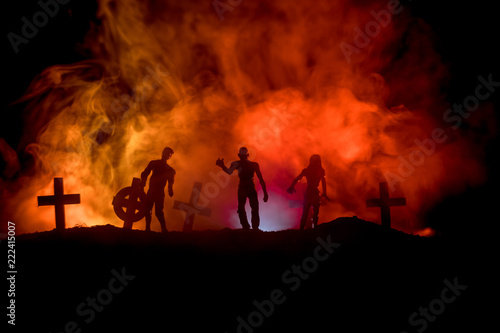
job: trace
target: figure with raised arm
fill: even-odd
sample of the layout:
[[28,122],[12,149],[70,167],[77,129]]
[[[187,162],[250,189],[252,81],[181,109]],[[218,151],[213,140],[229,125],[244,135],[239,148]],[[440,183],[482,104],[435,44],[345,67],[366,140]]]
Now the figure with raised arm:
[[268,202],[268,195],[265,183],[260,170],[259,164],[248,159],[249,154],[246,147],[240,147],[238,155],[240,160],[232,162],[228,169],[224,163],[224,159],[217,159],[216,164],[225,172],[230,175],[236,170],[238,171],[239,182],[238,191],[238,215],[243,229],[250,229],[245,209],[246,201],[248,197],[251,209],[251,219],[252,229],[259,230],[260,221],[259,212],[259,205],[258,198],[253,179],[254,174],[257,175],[263,191],[264,193],[263,201]]

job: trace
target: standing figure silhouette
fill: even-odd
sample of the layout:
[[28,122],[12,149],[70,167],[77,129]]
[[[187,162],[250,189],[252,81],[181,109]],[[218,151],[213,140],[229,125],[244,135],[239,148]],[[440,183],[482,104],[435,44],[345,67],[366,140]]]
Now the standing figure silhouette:
[[248,151],[246,147],[240,147],[238,155],[241,160],[232,162],[228,169],[224,164],[224,159],[217,159],[216,164],[225,172],[230,175],[232,174],[234,170],[238,170],[239,181],[238,192],[238,215],[243,229],[250,229],[245,209],[246,200],[249,199],[251,210],[251,221],[253,229],[258,230],[260,223],[258,198],[253,179],[254,174],[256,174],[258,178],[264,193],[263,201],[268,202],[268,195],[265,183],[260,170],[259,164],[248,160]]
[[146,230],[147,231],[151,231],[150,227],[152,218],[152,212],[153,204],[155,207],[155,214],[159,221],[163,233],[167,232],[166,224],[163,210],[164,204],[166,183],[168,182],[168,193],[171,198],[173,195],[173,187],[175,171],[172,167],[168,165],[167,160],[171,158],[173,152],[173,148],[166,147],[162,153],[162,158],[159,160],[154,160],[150,162],[146,168],[141,174],[141,186],[145,187],[148,176],[152,172],[149,184],[149,188],[147,194]]
[[323,194],[320,196],[328,199],[326,192],[326,188],[325,171],[322,166],[320,154],[315,154],[310,157],[310,162],[307,168],[303,169],[301,173],[294,179],[291,185],[286,191],[292,195],[295,191],[294,185],[304,177],[306,177],[307,182],[307,186],[304,198],[303,211],[300,222],[300,230],[304,230],[311,205],[313,209],[313,229],[317,226],[320,202],[321,200],[318,189],[320,180],[322,183]]

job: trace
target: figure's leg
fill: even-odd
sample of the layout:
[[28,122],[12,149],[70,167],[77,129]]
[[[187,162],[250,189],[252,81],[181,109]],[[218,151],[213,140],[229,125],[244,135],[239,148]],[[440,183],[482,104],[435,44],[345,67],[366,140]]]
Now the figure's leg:
[[167,232],[166,223],[163,210],[164,206],[164,196],[159,196],[156,198],[155,205],[155,214],[160,224],[162,233],[163,232]]
[[317,203],[316,201],[312,206],[313,206],[313,223],[312,227],[315,228],[317,227],[317,225],[319,217],[319,210],[320,204],[319,199]]
[[252,228],[254,229],[258,229],[260,224],[259,207],[259,205],[257,193],[255,189],[252,189],[248,194],[250,206],[251,208],[251,218]]
[[303,210],[302,215],[300,221],[300,230],[304,230],[305,227],[307,222],[307,219],[309,215],[310,206],[311,206],[310,202],[306,198],[304,201]]
[[304,230],[306,227],[308,221],[310,209],[314,204],[314,197],[315,199],[314,193],[310,193],[307,189],[304,198],[304,203],[303,210],[300,222],[300,230]]
[[242,224],[243,229],[249,229],[249,225],[246,214],[245,207],[247,196],[246,192],[244,189],[240,188],[238,190],[238,215],[240,220],[241,226]]
[[146,220],[146,224],[145,231],[149,231],[151,230],[150,228],[152,217],[152,210],[154,203],[154,201],[152,197],[152,195],[148,190],[147,196],[147,200],[146,205],[147,205],[145,218]]
[[321,200],[319,193],[319,191],[315,191],[314,193],[315,194],[311,196],[311,202],[313,209],[312,224],[312,228],[316,228],[318,221],[320,204]]

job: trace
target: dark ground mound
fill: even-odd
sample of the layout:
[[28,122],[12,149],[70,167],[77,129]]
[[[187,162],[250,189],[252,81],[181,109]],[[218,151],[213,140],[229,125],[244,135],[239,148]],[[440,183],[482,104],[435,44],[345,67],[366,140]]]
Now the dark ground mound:
[[[484,300],[490,287],[482,275],[487,268],[477,260],[478,250],[472,252],[472,245],[443,237],[426,238],[407,234],[355,218],[339,218],[314,230],[267,232],[228,230],[159,234],[106,226],[67,229],[62,234],[55,231],[21,235],[16,238],[16,328],[26,332],[66,332],[111,332],[403,332],[440,332],[479,331],[493,312]],[[456,291],[449,290],[448,284],[460,285]],[[427,315],[420,312],[421,308],[431,308]]]

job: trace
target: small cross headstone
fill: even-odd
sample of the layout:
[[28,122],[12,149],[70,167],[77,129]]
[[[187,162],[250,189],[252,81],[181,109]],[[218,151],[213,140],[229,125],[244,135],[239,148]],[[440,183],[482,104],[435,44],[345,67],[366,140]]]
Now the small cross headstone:
[[380,207],[381,213],[381,224],[384,226],[391,227],[390,207],[395,206],[406,206],[406,198],[389,198],[388,182],[382,182],[379,184],[380,190],[380,198],[372,199],[366,199],[366,208],[375,207]]
[[123,229],[131,229],[134,222],[141,220],[146,214],[147,210],[146,203],[147,197],[140,185],[141,180],[138,178],[134,178],[130,187],[126,187],[120,190],[113,199],[112,205],[114,206],[114,210],[117,216],[124,221]]
[[68,204],[80,204],[80,194],[64,194],[63,182],[63,178],[54,178],[54,195],[50,196],[38,196],[38,206],[46,206],[53,205],[55,208],[55,215],[56,229],[60,231],[65,229],[65,210],[64,206]]
[[184,224],[183,231],[192,231],[195,215],[199,215],[208,217],[211,213],[211,209],[198,204],[198,200],[201,192],[202,183],[198,182],[195,182],[192,191],[189,203],[180,202],[176,200],[172,208],[186,212]]

